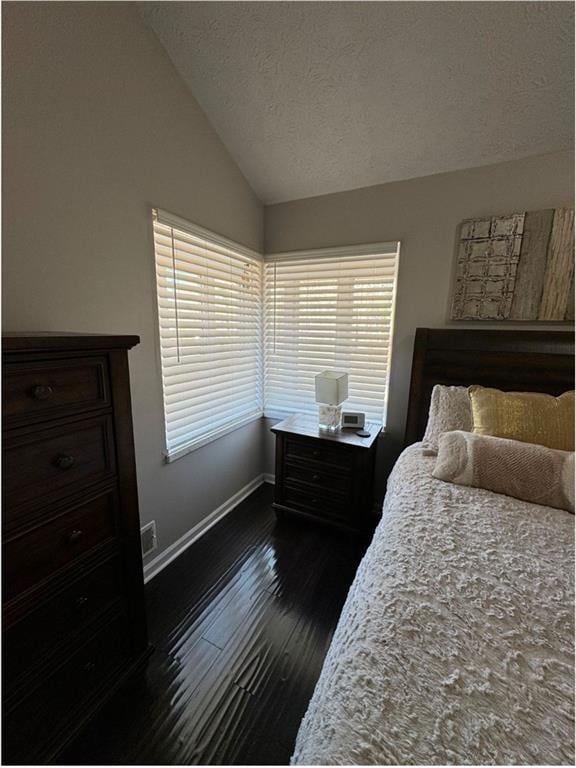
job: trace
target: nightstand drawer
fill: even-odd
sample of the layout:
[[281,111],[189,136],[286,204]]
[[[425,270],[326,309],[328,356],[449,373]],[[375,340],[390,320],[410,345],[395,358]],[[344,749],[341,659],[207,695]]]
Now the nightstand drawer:
[[348,451],[344,448],[339,448],[328,446],[325,442],[301,440],[292,438],[286,439],[286,458],[289,462],[294,459],[312,461],[319,464],[325,464],[334,467],[338,467],[340,471],[350,472],[350,456]]
[[286,483],[284,488],[283,499],[287,506],[301,511],[328,519],[332,519],[348,523],[350,518],[351,511],[351,507],[350,503],[341,498],[330,495],[319,489],[317,493],[291,483]]
[[348,472],[344,472],[331,466],[324,468],[312,467],[308,462],[306,466],[295,461],[286,463],[284,476],[286,481],[294,481],[305,483],[311,487],[319,489],[319,491],[326,490],[340,495],[347,496],[351,493],[353,484],[352,477]]

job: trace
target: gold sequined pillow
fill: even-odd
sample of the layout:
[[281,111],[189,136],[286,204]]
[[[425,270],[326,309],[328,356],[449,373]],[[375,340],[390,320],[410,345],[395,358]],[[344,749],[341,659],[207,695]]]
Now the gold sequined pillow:
[[468,389],[471,401],[474,433],[516,440],[523,442],[537,444],[562,451],[574,451],[574,391],[567,392],[558,397],[542,393],[524,392],[507,392],[475,385]]

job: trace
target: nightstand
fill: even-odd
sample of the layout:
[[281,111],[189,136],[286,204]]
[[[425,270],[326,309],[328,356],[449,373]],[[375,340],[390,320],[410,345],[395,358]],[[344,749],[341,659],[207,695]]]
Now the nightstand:
[[377,440],[382,425],[371,423],[366,426],[371,436],[363,438],[357,435],[354,430],[343,430],[333,434],[319,431],[317,416],[296,414],[273,426],[270,430],[276,434],[276,467],[274,508],[279,516],[289,514],[322,522],[349,531],[359,532],[369,530],[377,521],[377,516],[374,512],[373,483]]

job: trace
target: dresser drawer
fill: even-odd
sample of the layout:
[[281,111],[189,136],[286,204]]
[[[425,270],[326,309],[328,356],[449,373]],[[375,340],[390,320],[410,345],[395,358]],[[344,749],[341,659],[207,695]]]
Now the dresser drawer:
[[4,422],[6,426],[22,422],[35,421],[64,416],[110,405],[107,361],[106,357],[88,357],[79,359],[15,363],[5,365],[2,397]]
[[67,493],[72,493],[85,485],[106,479],[114,474],[115,464],[112,420],[110,416],[102,416],[23,434],[11,432],[4,439],[4,508],[5,520],[9,520],[16,507],[32,503],[37,506],[44,504]]
[[323,443],[312,441],[302,440],[291,438],[286,438],[285,443],[286,461],[295,461],[315,462],[317,464],[324,464],[328,467],[334,467],[345,473],[350,474],[350,456],[348,451],[344,448],[333,448]]
[[45,523],[5,541],[3,549],[3,578],[4,600],[8,600],[33,587],[65,567],[70,565],[92,550],[115,537],[117,526],[117,504],[116,491],[109,491],[88,501],[80,503]]
[[322,490],[310,490],[292,483],[285,483],[282,493],[282,503],[294,509],[327,519],[331,519],[351,524],[352,507],[351,503],[329,494]]
[[50,752],[49,744],[56,744],[64,740],[68,726],[82,716],[82,709],[90,706],[91,701],[114,682],[115,675],[130,656],[130,637],[124,617],[116,617],[97,632],[90,641],[76,652],[61,666],[57,668],[37,687],[29,691],[26,699],[14,707],[4,707],[3,748],[3,757],[9,756],[11,763],[23,761],[34,764],[39,756]]
[[348,473],[342,472],[329,465],[325,468],[319,468],[319,465],[315,466],[305,466],[295,462],[286,462],[284,476],[285,481],[295,481],[305,483],[316,489],[320,492],[327,491],[344,496],[350,495],[352,488],[352,476]]
[[4,616],[3,653],[3,680],[5,686],[11,687],[34,666],[56,651],[62,643],[69,642],[74,635],[80,633],[100,615],[116,603],[120,605],[122,598],[122,571],[120,558],[114,557],[92,568],[49,599],[43,601],[36,609],[29,612],[11,627],[9,617]]

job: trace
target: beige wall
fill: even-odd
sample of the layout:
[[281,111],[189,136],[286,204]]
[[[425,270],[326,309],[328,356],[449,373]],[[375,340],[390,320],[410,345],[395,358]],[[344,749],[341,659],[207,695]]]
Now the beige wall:
[[169,465],[162,464],[163,433],[160,377],[156,358],[155,290],[149,207],[157,205],[258,250],[262,246],[262,207],[179,76],[155,36],[144,25],[133,3],[52,3],[4,3],[4,135],[3,321],[5,330],[61,330],[140,334],[142,342],[130,355],[141,521],[157,519],[160,548],[166,547],[261,472],[261,422],[255,422]]
[[[381,444],[380,463],[387,464],[394,460],[402,444],[406,413],[415,327],[467,327],[467,325],[447,321],[457,225],[464,218],[517,211],[574,205],[574,155],[569,151],[467,170],[436,175],[269,206],[265,212],[265,249],[267,253],[394,240],[401,240],[401,248],[388,414],[388,435]],[[266,471],[272,471],[272,441],[268,439]],[[492,327],[532,327],[528,325],[504,325],[493,322]],[[472,322],[468,327],[483,327]]]

